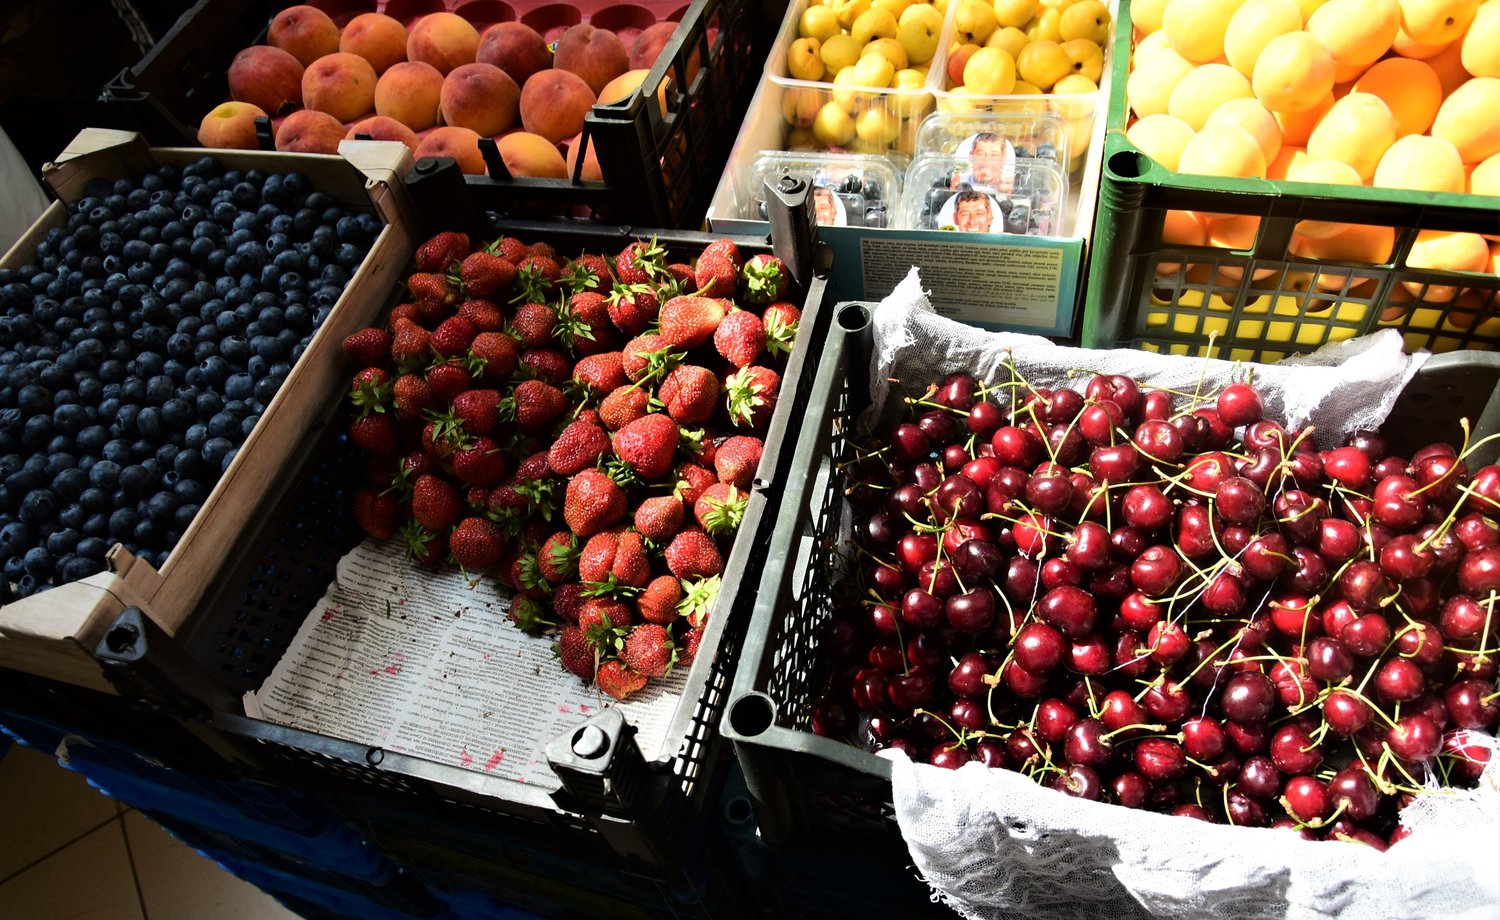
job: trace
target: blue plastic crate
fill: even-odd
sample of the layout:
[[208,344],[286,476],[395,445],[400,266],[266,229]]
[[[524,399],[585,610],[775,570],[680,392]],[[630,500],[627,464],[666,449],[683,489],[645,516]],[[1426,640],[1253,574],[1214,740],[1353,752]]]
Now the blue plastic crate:
[[226,854],[200,851],[226,870],[271,895],[290,902],[310,903],[317,906],[325,916],[356,918],[366,920],[424,920],[447,917],[447,907],[423,887],[417,885],[379,886],[337,884],[324,877],[311,877],[289,871],[282,867],[243,861]]

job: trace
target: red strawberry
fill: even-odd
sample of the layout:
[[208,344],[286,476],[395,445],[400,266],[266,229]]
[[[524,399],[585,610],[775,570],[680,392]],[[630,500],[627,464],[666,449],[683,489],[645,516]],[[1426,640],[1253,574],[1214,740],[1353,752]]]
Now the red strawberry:
[[718,481],[713,471],[697,464],[683,463],[678,466],[676,473],[678,482],[674,493],[686,507],[692,507],[707,488]]
[[682,355],[674,350],[662,337],[654,333],[644,333],[627,342],[622,351],[622,370],[630,382],[648,382],[660,379],[680,363]]
[[497,523],[481,517],[469,517],[462,520],[449,537],[450,549],[456,561],[462,568],[471,572],[485,572],[497,565],[505,551],[505,541],[500,527]]
[[498,425],[499,409],[502,397],[499,391],[491,389],[470,389],[457,394],[452,400],[454,414],[468,433],[475,435],[491,435]]
[[395,495],[372,488],[364,488],[357,491],[352,502],[357,523],[365,533],[377,539],[384,540],[389,539],[395,535],[400,515],[400,504]]
[[644,587],[650,578],[651,566],[641,534],[633,531],[625,531],[620,535],[610,573],[621,585],[638,588]]
[[412,516],[421,526],[431,531],[444,531],[456,521],[463,510],[457,489],[447,480],[435,475],[419,475],[413,485],[411,504]]
[[703,344],[711,338],[724,316],[724,307],[721,301],[701,296],[687,295],[672,298],[662,305],[660,312],[660,335],[669,344],[678,348],[692,348]]
[[695,283],[696,274],[693,266],[685,263],[669,263],[666,267],[666,273],[678,290],[690,290]]
[[571,580],[578,573],[579,550],[576,537],[568,531],[557,531],[548,537],[543,543],[537,553],[538,566],[544,578],[555,585]]
[[601,421],[610,431],[617,431],[632,421],[647,414],[650,401],[649,393],[641,387],[626,385],[618,387],[601,401],[598,411]]
[[664,575],[652,579],[636,599],[637,610],[644,622],[668,625],[676,621],[678,614],[677,606],[682,596],[680,582],[675,577]]
[[650,243],[639,241],[631,243],[620,252],[615,261],[615,273],[620,284],[643,284],[654,283],[662,272],[665,262],[665,253],[654,241]]
[[631,694],[640,690],[646,685],[647,680],[645,676],[632,671],[618,659],[609,659],[600,665],[595,676],[595,683],[605,693],[617,700],[624,700]]
[[407,320],[422,325],[426,322],[425,316],[415,303],[406,302],[393,307],[387,321],[388,327],[394,334],[398,320]]
[[577,573],[580,580],[585,583],[601,583],[609,578],[623,528],[614,527],[595,534],[588,539],[578,557]]
[[677,424],[667,416],[657,412],[633,421],[614,433],[612,440],[615,453],[642,479],[653,480],[661,477],[671,470],[677,447],[679,433]]
[[360,330],[344,338],[342,345],[343,351],[358,364],[364,366],[382,364],[388,359],[392,340],[391,334],[383,329],[371,327]]
[[506,613],[507,617],[523,632],[534,637],[539,637],[558,624],[549,618],[550,612],[544,600],[547,592],[542,591],[542,598],[536,598],[527,594],[521,594],[514,597]]
[[481,299],[469,299],[461,304],[456,315],[467,320],[474,326],[475,332],[495,332],[503,329],[505,318],[500,308],[490,301]]
[[608,296],[614,281],[607,261],[601,254],[583,254],[566,265],[563,271],[563,280],[574,292],[591,291]]
[[716,256],[724,258],[738,271],[744,263],[737,244],[734,240],[727,238],[719,238],[706,245],[701,256]]
[[781,298],[787,290],[789,278],[784,264],[777,256],[766,254],[758,254],[750,259],[744,266],[741,272],[744,290],[744,300],[751,304],[768,304]]
[[615,286],[607,298],[607,308],[611,322],[625,335],[633,336],[642,333],[658,315],[660,303],[655,294],[648,285]]
[[424,315],[431,316],[442,310],[456,306],[459,299],[458,292],[446,275],[432,272],[418,272],[408,276],[406,283],[413,302],[423,311]]
[[706,625],[722,586],[721,577],[712,576],[682,583],[685,590],[684,596],[677,606],[678,613],[693,627],[699,629]]
[[763,442],[758,438],[746,436],[729,437],[718,449],[714,461],[715,470],[721,483],[735,486],[743,491],[749,489],[763,452]]
[[547,256],[528,254],[518,265],[517,284],[520,290],[519,297],[524,301],[540,302],[549,299],[555,286],[561,277],[561,268],[556,260]]
[[500,482],[505,475],[507,466],[505,457],[496,442],[487,437],[476,437],[472,443],[455,451],[452,460],[454,474],[464,482],[479,486],[489,486]]
[[470,253],[470,238],[462,232],[446,231],[437,234],[417,247],[414,258],[416,268],[420,272],[446,272],[453,263],[462,261]]
[[508,581],[520,595],[536,600],[540,600],[546,597],[550,591],[550,586],[542,573],[541,568],[535,553],[523,550],[510,559],[507,567]]
[[693,365],[683,365],[670,372],[660,385],[657,396],[666,408],[667,414],[680,424],[698,424],[708,421],[715,413],[721,388],[717,377],[708,369]]
[[550,259],[555,262],[560,262],[558,252],[552,244],[544,241],[538,241],[527,246],[527,255],[531,257],[538,257]]
[[421,443],[424,450],[440,460],[447,461],[461,445],[463,439],[462,434],[454,419],[450,416],[445,418],[430,421],[422,428]]
[[459,274],[465,290],[470,296],[486,298],[505,293],[515,282],[517,275],[516,265],[501,256],[484,250],[479,250],[466,257],[461,264]]
[[652,623],[643,623],[634,627],[624,640],[620,653],[620,660],[633,670],[648,677],[663,677],[675,663],[675,648],[665,627]]
[[491,489],[481,485],[468,485],[464,494],[465,501],[468,507],[477,513],[485,510],[488,497]]
[[759,317],[743,310],[735,310],[726,315],[715,332],[713,338],[715,346],[720,355],[737,367],[745,367],[754,363],[764,351],[767,338],[766,331]]
[[426,380],[438,402],[451,402],[461,393],[469,388],[472,382],[471,375],[461,362],[451,360],[431,366],[426,373]]
[[700,627],[693,627],[685,632],[682,639],[683,644],[678,653],[678,665],[685,667],[690,666],[696,658],[700,648],[704,630]]
[[352,380],[350,393],[351,401],[362,416],[375,412],[385,412],[392,396],[392,389],[389,372],[380,367],[368,367],[359,371]]
[[422,527],[417,521],[411,520],[402,528],[401,535],[405,544],[406,556],[421,565],[431,568],[437,567],[443,560],[448,551],[448,542],[446,532],[441,531],[435,532]]
[[558,319],[557,311],[550,306],[540,303],[524,303],[517,309],[512,320],[512,327],[525,348],[543,348],[551,345]]
[[574,625],[568,625],[563,627],[558,639],[556,649],[559,661],[568,672],[578,677],[586,683],[593,682],[596,673],[595,651],[587,642],[581,629]]
[[543,348],[541,349],[529,349],[521,354],[520,361],[535,376],[544,381],[555,384],[565,384],[570,378],[574,362],[562,350],[555,348]]
[[592,641],[613,638],[604,634],[625,630],[634,624],[635,619],[630,606],[615,598],[596,597],[586,599],[579,609],[577,621],[580,628]]
[[573,380],[588,387],[596,396],[606,394],[628,383],[622,365],[623,352],[613,351],[595,354],[581,358],[573,369]]
[[393,401],[397,418],[403,421],[419,421],[425,412],[435,404],[435,397],[425,378],[421,374],[407,373],[398,377],[393,384]]
[[591,536],[579,557],[578,576],[586,585],[609,591],[620,585],[636,588],[643,587],[650,578],[650,563],[640,534],[619,528],[613,528]]
[[431,356],[431,333],[412,320],[398,319],[392,323],[393,338],[390,355],[397,365],[404,370],[415,370],[425,366]]
[[711,486],[700,495],[694,506],[694,516],[700,526],[708,533],[715,536],[732,536],[742,523],[749,497],[735,485],[721,482]]
[[548,521],[552,520],[555,501],[556,482],[548,464],[547,454],[543,452],[533,455],[522,461],[513,477],[505,483],[491,491],[486,501],[486,509],[496,515],[517,518],[528,518]]
[[357,446],[369,453],[379,456],[392,456],[400,453],[396,422],[388,414],[369,414],[356,419],[351,424],[349,432],[351,441]]
[[467,354],[470,345],[477,331],[471,321],[461,316],[456,315],[443,320],[432,333],[432,346],[443,357],[455,357]]
[[656,496],[645,499],[636,510],[634,517],[634,526],[642,535],[656,543],[664,544],[680,530],[684,517],[684,510],[682,500],[674,496]]
[[570,528],[580,536],[589,536],[615,524],[623,518],[626,512],[626,495],[619,485],[602,472],[586,468],[571,478],[566,489],[563,512],[564,519]]
[[527,430],[538,430],[549,426],[567,410],[566,398],[560,389],[539,380],[527,380],[517,384],[512,398],[516,425]]
[[680,532],[666,547],[664,554],[669,571],[679,579],[696,578],[706,578],[721,574],[723,570],[723,560],[717,546],[709,535],[696,528],[688,528]]
[[516,266],[530,254],[528,247],[525,243],[514,237],[503,237],[492,246],[502,258]]
[[556,335],[564,347],[583,355],[594,354],[611,349],[616,342],[614,329],[608,315],[607,303],[602,295],[590,291],[573,295],[558,315]]
[[435,458],[423,450],[412,451],[401,457],[398,463],[398,473],[406,482],[413,483],[418,477],[435,472],[438,468]]
[[694,269],[693,282],[697,294],[702,297],[721,298],[733,296],[738,284],[738,270],[727,258],[705,252],[698,260]]
[[520,352],[520,346],[517,340],[509,334],[497,331],[488,331],[477,334],[470,346],[470,355],[482,363],[482,375],[487,381],[496,382],[509,378],[516,369]]
[[761,366],[751,366],[740,369],[726,379],[724,387],[729,418],[734,425],[742,427],[760,427],[768,422],[777,402],[781,380],[777,372]]
[[797,333],[801,315],[801,311],[793,304],[782,301],[770,304],[765,310],[762,316],[762,322],[767,334],[767,349],[774,355],[782,355],[789,354],[793,346]]
[[596,423],[580,419],[574,421],[558,435],[548,452],[548,464],[554,472],[562,476],[569,476],[596,465],[598,461],[610,448],[610,438],[608,433]]
[[553,594],[553,607],[556,614],[562,621],[576,625],[578,621],[579,612],[587,599],[584,595],[584,586],[577,582],[569,582],[556,588]]

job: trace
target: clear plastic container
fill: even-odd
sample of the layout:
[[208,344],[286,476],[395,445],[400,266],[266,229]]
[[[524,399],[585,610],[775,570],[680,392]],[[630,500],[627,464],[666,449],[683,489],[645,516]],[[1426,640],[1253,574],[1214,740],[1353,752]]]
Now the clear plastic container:
[[812,186],[816,221],[820,226],[846,226],[882,229],[894,226],[901,199],[901,173],[890,160],[882,156],[857,154],[772,152],[760,155],[744,177],[737,197],[741,205],[740,218],[751,220],[767,220],[763,182],[782,176],[793,176],[805,179]]
[[900,228],[1041,236],[1057,236],[1063,234],[1063,210],[1067,201],[1068,180],[1060,165],[1048,158],[973,157],[962,155],[929,155],[918,158],[907,171]]
[[936,155],[973,156],[976,146],[982,156],[987,151],[1017,160],[1027,159],[1048,160],[1062,167],[1067,163],[1069,138],[1065,123],[1060,116],[1049,112],[967,113],[937,113],[927,116],[919,129],[915,156]]

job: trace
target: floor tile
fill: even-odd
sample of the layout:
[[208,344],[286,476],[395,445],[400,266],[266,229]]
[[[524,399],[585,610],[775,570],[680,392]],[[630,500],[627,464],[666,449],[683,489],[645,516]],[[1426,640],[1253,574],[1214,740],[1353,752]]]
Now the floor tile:
[[6,816],[0,828],[0,882],[118,815],[117,806],[113,801],[88,785],[84,777],[60,767],[53,756],[15,744],[0,761],[0,814]]
[[222,869],[215,863],[175,839],[149,819],[131,810],[122,817],[149,920],[199,920],[210,917],[216,920],[296,920],[296,916],[263,892]]
[[111,821],[0,885],[0,915],[10,920],[144,920],[119,820]]

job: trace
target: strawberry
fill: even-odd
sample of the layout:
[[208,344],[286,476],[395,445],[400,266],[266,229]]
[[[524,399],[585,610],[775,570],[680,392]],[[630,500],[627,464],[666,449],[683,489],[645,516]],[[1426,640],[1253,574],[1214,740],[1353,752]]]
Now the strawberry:
[[767,306],[762,316],[762,322],[767,334],[767,348],[772,355],[790,354],[800,323],[801,311],[793,304],[782,301],[773,303]]
[[596,465],[598,461],[610,448],[609,434],[595,422],[579,419],[567,426],[557,437],[548,452],[548,463],[553,472],[561,476],[569,476]]
[[393,383],[393,402],[397,418],[403,421],[419,421],[425,411],[433,407],[436,399],[424,376],[415,372],[400,375]]
[[721,482],[707,488],[694,504],[694,515],[699,525],[708,533],[715,536],[732,536],[738,529],[743,520],[749,497],[735,485]]
[[499,407],[502,398],[499,391],[491,389],[470,389],[459,393],[452,399],[454,415],[470,435],[491,435],[498,425]]
[[457,563],[464,569],[475,573],[484,572],[496,566],[505,552],[504,536],[499,525],[485,518],[469,517],[462,520],[453,531],[449,538],[450,549]]
[[557,531],[548,537],[537,552],[538,566],[544,578],[555,585],[571,580],[578,573],[579,553],[577,538],[568,531]]
[[361,415],[367,415],[373,412],[385,412],[392,396],[392,387],[389,373],[380,367],[368,367],[359,371],[352,380],[350,394],[351,401]]
[[602,295],[608,295],[613,285],[613,278],[607,259],[600,254],[583,254],[565,266],[563,274],[564,281],[575,293],[587,290],[596,292]]
[[519,296],[525,301],[544,301],[550,298],[554,288],[561,277],[561,267],[555,259],[544,255],[529,254],[517,264],[518,274],[517,283],[520,290]]
[[647,680],[645,676],[632,671],[618,659],[610,659],[599,665],[595,678],[596,685],[605,693],[617,700],[624,700],[631,694],[640,690],[646,685]]
[[477,331],[472,322],[462,316],[454,315],[442,321],[432,333],[432,346],[439,355],[446,358],[466,355]]
[[595,354],[580,359],[573,369],[573,380],[589,388],[595,396],[606,394],[628,383],[622,366],[623,352],[613,351]]
[[486,507],[487,501],[491,488],[486,486],[470,484],[465,488],[464,499],[467,507],[475,512],[483,512]]
[[401,531],[407,557],[421,565],[432,568],[437,567],[443,560],[448,551],[448,539],[445,531],[432,531],[422,527],[416,520],[409,520]]
[[781,381],[779,373],[764,367],[752,365],[741,369],[727,378],[724,387],[729,418],[732,424],[742,427],[760,427],[767,423],[775,409]]
[[394,334],[397,322],[401,320],[407,320],[422,325],[426,322],[425,317],[419,307],[414,303],[406,302],[393,307],[387,321],[387,326]]
[[678,665],[685,667],[690,666],[696,658],[700,648],[704,630],[699,627],[693,627],[685,632],[682,638],[683,645],[678,652]]
[[486,250],[479,250],[467,256],[460,265],[459,275],[465,290],[470,296],[484,298],[505,293],[515,282],[518,273],[515,265],[501,256]]
[[704,578],[681,582],[685,592],[677,607],[677,612],[693,627],[699,629],[706,625],[723,584],[719,575]]
[[662,677],[671,669],[676,659],[675,648],[665,627],[655,623],[643,623],[634,627],[625,638],[620,653],[620,660],[634,671],[648,677]]
[[413,485],[411,503],[412,516],[419,525],[431,531],[444,531],[457,520],[463,509],[457,489],[447,480],[435,475],[426,474],[417,476]]
[[603,582],[609,577],[623,529],[618,527],[614,527],[595,534],[588,539],[579,555],[577,569],[579,580],[586,584]]
[[616,388],[601,401],[598,411],[602,424],[611,431],[617,431],[630,422],[647,414],[650,401],[650,394],[641,387],[626,385]]
[[527,430],[537,430],[548,427],[566,411],[566,400],[561,390],[547,383],[537,380],[526,380],[517,385],[511,398],[516,425]]
[[480,299],[468,299],[461,304],[456,315],[468,321],[473,325],[476,334],[480,332],[496,332],[503,329],[505,320],[502,310],[491,301]]
[[531,374],[544,381],[559,385],[566,383],[570,378],[573,367],[573,362],[564,351],[556,348],[542,348],[540,349],[528,349],[521,354],[520,361]]
[[455,450],[452,460],[454,474],[464,482],[479,486],[488,486],[496,484],[505,476],[507,464],[506,459],[496,442],[487,437],[477,437],[468,445]]
[[462,444],[463,436],[455,418],[449,415],[428,422],[422,429],[421,442],[423,450],[442,461],[448,461]]
[[426,373],[426,380],[436,399],[444,403],[453,401],[458,395],[470,387],[472,380],[470,373],[461,362],[450,360],[431,366]]
[[669,575],[662,575],[651,580],[636,599],[637,610],[644,622],[668,625],[676,621],[678,614],[677,606],[682,596],[682,591],[679,580]]
[[415,253],[414,260],[418,272],[446,272],[453,263],[462,261],[469,253],[471,247],[469,238],[465,233],[444,230],[418,246]]
[[554,515],[556,483],[547,461],[547,453],[537,453],[522,461],[513,477],[490,492],[486,500],[486,510],[498,520],[518,521],[522,519],[550,521]]
[[664,405],[668,415],[680,424],[698,424],[708,421],[715,413],[720,392],[720,386],[717,377],[708,369],[693,365],[684,365],[671,371],[661,383],[657,396]]
[[613,528],[592,536],[584,547],[578,562],[579,579],[593,592],[603,594],[610,593],[620,586],[642,588],[650,578],[650,565],[640,533],[619,528]]
[[634,242],[625,247],[617,256],[615,262],[615,274],[620,284],[643,284],[654,283],[662,273],[665,262],[665,251],[657,246],[654,239],[649,244],[641,241]]
[[556,336],[563,345],[577,354],[586,355],[609,350],[616,342],[614,328],[608,316],[607,303],[602,295],[590,291],[573,295],[558,312]]
[[587,599],[584,595],[584,586],[577,582],[568,582],[557,587],[553,594],[553,609],[557,616],[564,622],[576,625],[578,621],[579,612]]
[[359,526],[367,535],[385,541],[395,535],[400,515],[400,504],[394,495],[371,488],[364,488],[355,493],[353,500],[354,515]]
[[595,652],[587,642],[581,629],[574,625],[568,625],[563,627],[556,644],[556,651],[560,662],[567,671],[587,683],[594,681],[596,671]]
[[602,472],[586,468],[571,478],[566,489],[563,512],[564,519],[570,528],[580,536],[590,536],[620,521],[626,513],[626,495],[619,485]]
[[526,303],[518,307],[512,319],[512,328],[524,347],[529,348],[543,348],[551,345],[558,319],[557,310],[543,303]]
[[669,345],[679,348],[692,348],[704,344],[712,337],[724,315],[723,302],[706,297],[689,295],[672,298],[662,305],[660,312],[660,335]]
[[725,316],[713,336],[714,345],[719,354],[732,364],[741,368],[753,364],[765,349],[767,338],[766,331],[759,317],[743,310],[734,310]]
[[621,632],[634,624],[635,619],[630,606],[616,598],[602,597],[588,597],[580,606],[577,619],[579,627],[591,640],[601,647],[613,645],[613,641]]
[[696,282],[696,272],[694,267],[686,263],[669,263],[666,267],[666,275],[678,291],[691,290]]
[[368,455],[365,459],[365,470],[364,481],[365,485],[385,487],[392,484],[394,479],[399,473],[399,458]]
[[676,469],[677,483],[674,493],[685,506],[692,507],[707,488],[718,481],[713,471],[697,464],[682,463]]
[[763,453],[763,442],[758,438],[747,436],[735,436],[729,438],[718,448],[714,461],[714,467],[720,482],[737,487],[742,490],[748,490],[758,467]]
[[758,254],[746,262],[741,272],[745,302],[752,304],[767,304],[777,300],[784,296],[788,286],[788,274],[784,264],[777,256],[766,254]]
[[736,242],[728,238],[719,238],[706,245],[700,257],[707,256],[725,258],[738,272],[744,263]]
[[392,323],[393,338],[390,355],[399,368],[409,371],[424,368],[431,355],[431,333],[412,320],[398,319]]
[[434,316],[438,312],[454,307],[458,303],[459,297],[458,292],[446,275],[432,272],[418,272],[408,276],[406,283],[413,302],[428,316]]
[[391,334],[383,329],[370,327],[360,330],[345,337],[342,343],[343,351],[359,365],[366,366],[384,363],[388,358],[392,340]]
[[512,598],[511,603],[506,612],[507,618],[526,634],[535,637],[540,637],[557,624],[548,617],[549,611],[544,601],[526,594],[518,594]]
[[683,356],[660,336],[654,333],[643,333],[626,343],[622,350],[622,370],[629,381],[637,383],[648,382],[660,379],[678,365]]
[[665,549],[664,554],[669,571],[679,579],[696,578],[705,578],[721,574],[723,570],[723,560],[717,546],[709,535],[697,528],[686,528],[677,534]]
[[634,514],[634,526],[642,535],[656,543],[664,544],[680,530],[684,517],[683,501],[673,495],[650,497],[641,502]]
[[639,532],[627,531],[621,532],[609,574],[621,585],[637,588],[644,588],[651,576],[651,566],[642,536]]
[[653,413],[633,421],[614,433],[612,440],[615,453],[623,461],[643,480],[656,480],[672,469],[678,441],[678,425],[665,414]]
[[400,458],[396,475],[402,478],[406,483],[414,483],[418,477],[435,472],[438,468],[435,458],[423,450],[416,450],[408,453]]
[[558,252],[552,244],[544,241],[538,241],[527,246],[527,257],[536,257],[549,259],[560,264]]
[[609,317],[616,328],[625,335],[632,336],[642,334],[660,310],[660,302],[648,284],[615,286],[606,299],[606,304]]
[[399,453],[399,440],[395,421],[388,414],[369,414],[358,418],[351,423],[349,431],[350,439],[354,444],[369,453],[379,456],[393,456]]
[[515,237],[503,237],[490,247],[505,260],[516,266],[530,254],[527,245]]
[[516,368],[520,352],[519,342],[508,333],[496,331],[485,331],[476,335],[470,346],[470,356],[482,365],[482,375],[486,381],[496,382],[509,378]]
[[738,285],[738,269],[728,259],[706,251],[698,260],[694,269],[693,280],[694,288],[699,296],[713,298],[732,297]]
[[550,585],[543,575],[536,554],[527,550],[523,550],[510,559],[506,568],[509,582],[521,596],[537,600],[544,599],[550,592]]

